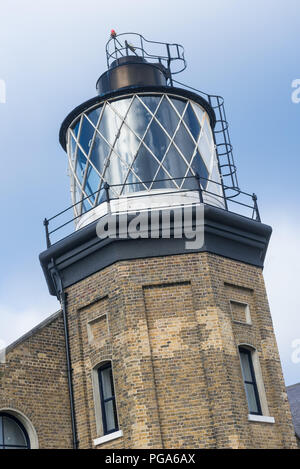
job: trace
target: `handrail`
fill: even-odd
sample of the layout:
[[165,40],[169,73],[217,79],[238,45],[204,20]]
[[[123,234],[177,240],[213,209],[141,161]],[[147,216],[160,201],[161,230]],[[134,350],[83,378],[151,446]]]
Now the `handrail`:
[[[228,207],[228,201],[242,207],[250,209],[252,213],[251,216],[242,215],[260,222],[261,220],[257,202],[257,196],[254,194],[249,194],[238,189],[236,196],[244,196],[252,200],[251,205],[235,199],[232,197],[228,200],[225,194],[226,189],[234,189],[231,187],[227,187],[222,183],[197,175],[191,176],[163,179],[158,180],[154,182],[163,182],[181,180],[194,179],[196,186],[195,188],[171,189],[163,192],[154,192],[153,190],[149,190],[147,194],[145,191],[134,193],[128,193],[130,200],[145,197],[152,196],[150,197],[183,193],[199,191],[199,201],[192,205],[204,203],[208,205],[212,205],[203,200],[205,195],[216,197],[220,199],[224,202],[224,210],[233,212]],[[139,180],[138,182],[119,184],[114,184],[110,185],[106,183],[96,191],[87,196],[82,198],[77,202],[69,206],[52,217],[44,219],[43,224],[45,229],[46,243],[48,249],[51,245],[51,235],[55,233],[84,215],[92,211],[96,207],[92,207],[82,214],[77,215],[75,209],[80,203],[81,205],[84,200],[89,199],[104,190],[106,195],[105,201],[109,203],[115,200],[124,200],[126,195],[119,197],[110,197],[110,189],[124,186],[133,186],[141,183]],[[73,216],[65,222],[52,229],[49,229],[50,222],[52,222],[66,213],[72,209],[75,215]],[[210,191],[203,188],[201,184],[204,180],[213,184],[220,186],[225,190],[222,195]],[[153,181],[141,181],[145,184],[150,183]],[[118,213],[125,213],[121,211]]]
[[[169,77],[172,82],[172,75],[180,73],[186,69],[186,61],[184,55],[184,48],[180,44],[174,43],[167,43],[147,40],[140,34],[131,32],[118,34],[114,32],[106,45],[107,66],[109,68],[113,61],[125,56],[132,55],[138,56],[142,58],[157,62],[164,66],[169,72]],[[154,54],[146,50],[146,47],[155,46],[163,46],[162,54]],[[125,36],[133,36],[136,41],[135,44],[129,44],[126,38],[123,43],[118,39]],[[179,62],[182,65],[176,70],[171,70],[171,67],[175,61]]]
[[[230,199],[237,196],[239,192],[239,187],[237,177],[237,169],[234,160],[233,153],[233,149],[228,128],[229,126],[226,116],[224,103],[224,99],[222,96],[212,95],[173,79],[173,82],[178,84],[186,88],[194,91],[201,95],[204,99],[208,101],[210,105],[213,109],[216,115],[216,124],[213,130],[217,156],[218,157],[220,174],[224,183],[224,191],[227,192],[226,199]],[[231,195],[228,195],[229,190],[231,190],[234,189],[235,193]]]

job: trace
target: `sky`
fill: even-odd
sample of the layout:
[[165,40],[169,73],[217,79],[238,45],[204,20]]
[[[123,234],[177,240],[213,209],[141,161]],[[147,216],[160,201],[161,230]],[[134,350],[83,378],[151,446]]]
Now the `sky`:
[[65,116],[80,103],[96,95],[95,82],[106,69],[105,44],[113,27],[117,32],[138,32],[151,40],[180,43],[184,46],[188,67],[178,78],[182,82],[212,94],[224,96],[240,186],[244,191],[257,194],[262,220],[274,228],[265,264],[264,274],[286,385],[300,382],[300,302],[298,293],[300,276],[299,161],[300,140],[299,136],[300,104],[292,101],[292,81],[300,79],[299,58],[300,5],[298,0],[225,0],[190,0],[112,1],[11,0],[1,4],[0,19],[0,101],[4,82],[6,89],[6,103],[0,102],[0,198],[1,202],[0,341],[8,344],[59,308],[57,300],[49,295],[37,255],[46,248],[42,220],[53,215],[70,204],[70,195],[66,156],[58,141],[59,127]]

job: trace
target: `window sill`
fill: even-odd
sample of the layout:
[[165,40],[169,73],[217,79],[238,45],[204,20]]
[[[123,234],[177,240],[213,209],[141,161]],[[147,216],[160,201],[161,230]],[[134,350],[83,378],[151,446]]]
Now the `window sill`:
[[257,422],[259,422],[273,424],[275,423],[275,421],[274,417],[258,415],[250,414],[248,416],[248,421]]
[[250,322],[235,320],[233,318],[233,323],[240,325],[252,326],[253,325],[252,322]]
[[123,436],[123,432],[124,431],[120,430],[113,433],[108,434],[93,440],[94,447],[110,441],[113,440],[114,440]]

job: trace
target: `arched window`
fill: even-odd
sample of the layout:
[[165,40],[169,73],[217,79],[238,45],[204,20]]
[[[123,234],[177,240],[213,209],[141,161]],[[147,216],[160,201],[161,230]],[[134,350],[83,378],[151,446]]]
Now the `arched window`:
[[255,373],[252,357],[252,350],[246,347],[240,346],[239,350],[242,372],[247,400],[248,401],[249,413],[255,415],[262,415],[262,411]]
[[28,435],[22,423],[12,415],[7,413],[0,413],[0,449],[30,449],[30,443]]
[[102,415],[103,435],[105,435],[118,431],[119,429],[117,414],[116,403],[112,371],[112,367],[111,362],[107,362],[98,368],[98,375],[100,395],[101,407]]

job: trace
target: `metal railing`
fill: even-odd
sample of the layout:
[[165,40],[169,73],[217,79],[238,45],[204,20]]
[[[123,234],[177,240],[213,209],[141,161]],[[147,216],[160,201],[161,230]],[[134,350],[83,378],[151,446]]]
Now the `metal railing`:
[[[169,73],[170,82],[172,83],[172,75],[177,74],[186,69],[186,63],[184,55],[184,48],[180,44],[174,43],[168,43],[146,40],[141,34],[135,33],[123,33],[119,34],[113,33],[106,45],[107,66],[109,68],[113,61],[117,60],[125,56],[137,56],[145,59],[149,62],[162,64]],[[177,69],[172,69],[175,62],[177,65]],[[132,44],[127,41],[133,40]]]
[[240,192],[237,177],[237,169],[234,160],[233,153],[233,149],[228,128],[229,126],[226,115],[224,103],[224,97],[216,95],[211,95],[200,90],[173,79],[173,82],[193,91],[195,91],[203,97],[210,105],[214,111],[216,116],[216,123],[213,131],[219,165],[219,169],[224,185],[224,190],[226,193],[226,199],[235,198]]
[[[63,229],[72,226],[71,224],[96,208],[94,206],[76,216],[76,207],[84,201],[92,198],[102,192],[105,198],[100,203],[107,202],[109,210],[112,201],[116,200],[123,201],[127,199],[131,201],[140,198],[170,196],[173,194],[193,193],[198,192],[200,198],[195,202],[190,202],[189,205],[198,205],[203,203],[207,205],[216,206],[221,210],[233,212],[242,216],[248,218],[261,222],[257,201],[257,195],[251,194],[238,190],[238,198],[227,198],[223,191],[225,189],[224,184],[203,177],[196,174],[195,176],[190,176],[168,179],[162,179],[155,181],[156,183],[171,182],[178,180],[192,180],[195,187],[178,189],[174,188],[167,189],[162,187],[156,192],[152,190],[147,191],[129,192],[119,197],[111,197],[110,190],[120,187],[140,185],[140,182],[110,185],[106,183],[98,190],[88,196],[82,198],[76,203],[69,206],[52,217],[44,219],[44,223],[46,242],[47,248],[64,237],[72,233],[63,233]],[[222,187],[222,195],[202,188],[203,181]],[[179,203],[174,205],[173,204],[153,206],[154,210],[169,208],[173,209],[177,207],[187,206],[187,204]],[[209,203],[208,197],[215,198],[223,203],[223,209],[216,204]],[[116,213],[124,213],[132,211],[138,212],[142,209],[134,208],[123,212],[118,209]],[[54,234],[60,234],[53,244],[51,238]],[[58,226],[50,227],[58,220],[63,220],[58,222]],[[141,181],[145,184],[149,184],[154,181]],[[148,206],[143,209],[151,210],[150,202]],[[74,215],[70,218],[70,210]],[[66,216],[66,221],[62,218]]]

